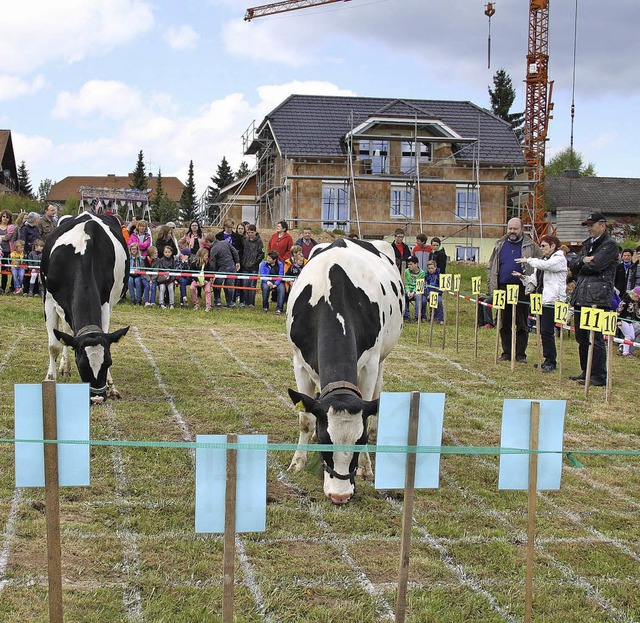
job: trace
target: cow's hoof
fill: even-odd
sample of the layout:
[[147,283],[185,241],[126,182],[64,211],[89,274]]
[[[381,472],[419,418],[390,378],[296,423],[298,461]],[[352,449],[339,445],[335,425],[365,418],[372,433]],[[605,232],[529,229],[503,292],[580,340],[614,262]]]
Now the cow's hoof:
[[122,398],[120,393],[115,389],[109,389],[107,394],[108,398],[113,399],[120,399]]
[[104,404],[105,400],[104,396],[94,396],[90,398],[90,401],[92,405],[99,405]]
[[356,473],[358,477],[360,477],[366,481],[371,482],[375,481],[374,480],[374,474],[372,470],[359,467]]
[[298,472],[303,470],[305,466],[305,462],[301,459],[293,459],[287,471],[293,473]]

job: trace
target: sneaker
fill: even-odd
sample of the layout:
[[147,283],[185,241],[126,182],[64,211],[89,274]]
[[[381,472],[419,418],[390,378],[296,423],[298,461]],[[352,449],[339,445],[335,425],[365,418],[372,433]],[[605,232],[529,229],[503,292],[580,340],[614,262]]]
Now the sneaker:
[[579,374],[581,375],[569,376],[570,381],[571,380],[576,381],[584,381],[585,379],[585,374],[583,373]]
[[25,291],[24,293],[23,291],[23,296],[29,296],[29,293]]
[[147,302],[143,305],[146,307],[150,307],[153,305],[149,302]]
[[516,362],[519,363],[526,364],[527,361],[526,356],[516,356]]
[[17,288],[14,293],[16,295],[17,295],[21,294],[22,290],[22,288]]
[[500,361],[509,361],[511,360],[511,356],[509,354],[503,353],[499,358]]
[[182,305],[186,307],[188,304],[188,302],[187,297],[183,297],[182,300]]
[[3,295],[5,293],[4,289],[0,288],[0,295]]
[[[200,309],[200,305],[196,303],[193,308],[194,310],[198,310]],[[209,306],[206,310],[207,311],[211,310],[210,309]]]
[[[605,386],[606,384],[606,379],[596,377],[590,379],[590,385],[598,387],[599,386]],[[578,381],[580,385],[585,385],[586,383],[586,379],[583,379]]]
[[245,307],[245,304],[241,302],[239,305],[242,309],[243,308]]
[[169,309],[174,309],[174,305],[172,304],[170,304]]
[[282,310],[278,310],[278,308],[275,313],[279,315],[282,314]]
[[267,313],[268,313],[269,309],[267,308],[263,308],[264,312]]
[[548,373],[552,372],[556,370],[556,367],[552,365],[547,364],[543,364],[542,367],[542,372],[544,373]]
[[[208,307],[205,307],[205,312],[209,312],[211,311],[211,307],[210,306],[206,306]],[[196,308],[199,309],[199,308],[200,307]]]
[[162,309],[166,309],[166,306],[163,304],[161,304],[160,307]]
[[216,308],[221,308],[222,306],[221,302],[216,302],[215,305]]
[[235,303],[230,303],[229,305],[228,303],[226,307],[232,309],[230,308],[235,308]]
[[255,308],[255,305],[251,304],[246,306],[249,308]]
[[493,325],[488,323],[484,325],[480,328],[487,329],[493,329],[496,327]]

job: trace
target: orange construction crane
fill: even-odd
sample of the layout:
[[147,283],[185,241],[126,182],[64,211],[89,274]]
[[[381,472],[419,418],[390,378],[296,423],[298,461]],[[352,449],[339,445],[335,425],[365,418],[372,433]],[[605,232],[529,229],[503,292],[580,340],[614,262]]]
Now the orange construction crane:
[[338,2],[347,2],[351,0],[287,0],[259,6],[247,9],[244,18],[245,22],[256,18],[274,14],[286,12],[308,7]]
[[[548,70],[549,48],[548,42],[549,28],[549,0],[529,0],[529,19],[527,61],[525,117],[523,132],[524,140],[524,154],[527,165],[529,179],[535,183],[529,199],[522,213],[524,223],[531,224],[536,240],[547,233],[554,233],[555,229],[545,218],[544,195],[544,178],[545,154],[548,126],[553,106],[551,99],[553,83],[548,81]],[[244,19],[248,21],[254,18],[315,6],[348,0],[289,0],[255,7],[247,9]],[[494,3],[488,2],[484,13],[490,18],[495,12]]]

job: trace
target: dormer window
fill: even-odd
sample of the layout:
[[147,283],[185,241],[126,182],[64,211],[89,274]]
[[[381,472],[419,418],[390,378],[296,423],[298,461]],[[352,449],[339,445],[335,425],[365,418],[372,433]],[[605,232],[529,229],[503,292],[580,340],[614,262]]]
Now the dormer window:
[[[401,148],[401,173],[406,174],[412,174],[416,173],[416,155],[418,155],[418,163],[421,165],[431,161],[431,144],[419,141],[416,147],[416,142],[412,141],[402,141]],[[419,154],[417,154],[417,149],[419,149]]]
[[362,163],[364,172],[372,174],[389,174],[389,141],[383,140],[359,140],[358,159]]

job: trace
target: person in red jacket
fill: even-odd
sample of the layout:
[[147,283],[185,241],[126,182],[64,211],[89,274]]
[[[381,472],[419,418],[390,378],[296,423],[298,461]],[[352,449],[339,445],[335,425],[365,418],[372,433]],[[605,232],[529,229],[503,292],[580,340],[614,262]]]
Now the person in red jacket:
[[278,254],[278,258],[283,264],[290,256],[290,252],[293,245],[293,240],[291,236],[288,232],[288,224],[284,221],[279,221],[276,225],[274,233],[269,240],[267,252],[272,251],[276,251]]

